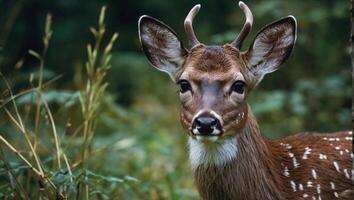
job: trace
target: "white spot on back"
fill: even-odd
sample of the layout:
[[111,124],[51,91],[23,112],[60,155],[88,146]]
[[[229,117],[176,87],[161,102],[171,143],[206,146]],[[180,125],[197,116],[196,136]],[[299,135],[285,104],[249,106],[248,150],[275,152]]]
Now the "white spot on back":
[[339,196],[337,192],[334,192],[334,195],[337,199]]
[[350,179],[350,176],[347,169],[345,169],[343,170],[346,178]]
[[308,159],[308,155],[311,154],[311,150],[313,150],[308,147],[307,148],[306,146],[305,151],[303,155],[302,159]]
[[296,185],[294,181],[290,181],[291,186],[294,192],[296,191]]
[[317,174],[315,170],[313,169],[311,170],[313,178],[316,179],[317,179]]
[[286,166],[283,173],[284,176],[289,177],[290,174],[289,173],[287,166]]
[[337,162],[335,161],[333,161],[333,164],[337,172],[341,172],[339,170],[339,166]]
[[307,187],[313,187],[312,182],[310,181],[307,182]]
[[319,159],[323,160],[328,158],[327,157],[327,156],[323,154],[320,153],[319,155]]
[[350,141],[354,139],[351,137],[345,137],[345,140],[350,140]]
[[330,182],[331,188],[332,189],[334,190],[335,189],[335,185],[334,182]]
[[308,196],[308,194],[304,193],[303,196],[305,198],[309,197]]
[[321,192],[321,189],[320,184],[317,184],[317,188],[316,189],[318,194],[322,193]]
[[299,190],[304,190],[303,185],[301,184],[299,184]]
[[296,159],[297,158],[293,157],[293,162],[294,168],[296,168],[300,165],[299,164]]

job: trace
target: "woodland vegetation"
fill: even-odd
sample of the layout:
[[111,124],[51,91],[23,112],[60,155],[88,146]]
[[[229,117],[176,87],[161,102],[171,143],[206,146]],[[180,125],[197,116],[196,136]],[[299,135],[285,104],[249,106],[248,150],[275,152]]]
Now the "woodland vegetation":
[[[9,1],[0,0],[0,199],[198,199],[188,162],[186,136],[179,123],[179,110],[178,87],[169,81],[169,77],[152,69],[141,50],[137,32],[137,22],[140,15],[147,14],[163,21],[175,29],[182,40],[186,41],[182,20],[196,3],[201,3],[202,7],[194,22],[194,28],[200,41],[209,44],[220,44],[232,41],[241,29],[245,18],[234,0],[213,1],[165,0],[133,1],[85,0],[67,1],[22,0]],[[278,138],[302,131],[316,131],[327,132],[351,129],[351,61],[349,1],[319,0],[300,1],[264,0],[245,1],[254,13],[254,27],[243,46],[245,50],[261,27],[277,19],[290,14],[297,18],[298,28],[297,44],[293,53],[279,71],[267,76],[251,96],[249,101],[264,134],[269,138]]]

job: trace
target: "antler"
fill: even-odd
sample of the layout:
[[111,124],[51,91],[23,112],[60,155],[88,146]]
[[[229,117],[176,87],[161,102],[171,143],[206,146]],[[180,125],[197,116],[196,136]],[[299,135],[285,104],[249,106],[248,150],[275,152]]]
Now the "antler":
[[241,49],[242,44],[244,40],[251,30],[253,22],[253,16],[251,11],[246,4],[241,1],[239,3],[239,7],[241,8],[244,13],[246,17],[246,20],[244,25],[241,31],[238,36],[231,44],[232,45],[238,49]]
[[192,8],[185,19],[184,23],[184,27],[189,41],[190,46],[193,47],[198,44],[200,43],[196,37],[195,33],[194,32],[192,22],[193,24],[193,20],[197,13],[198,13],[201,6],[199,3]]

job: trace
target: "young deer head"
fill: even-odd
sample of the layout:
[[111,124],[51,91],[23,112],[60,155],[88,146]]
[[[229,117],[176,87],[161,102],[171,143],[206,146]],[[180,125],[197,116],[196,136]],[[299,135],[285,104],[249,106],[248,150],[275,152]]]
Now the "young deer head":
[[247,97],[262,79],[264,75],[275,71],[289,56],[296,40],[296,19],[292,16],[285,17],[262,28],[255,37],[247,51],[241,51],[242,43],[251,30],[253,19],[252,13],[244,3],[240,1],[239,5],[246,16],[246,21],[238,37],[231,44],[217,45],[207,45],[200,43],[195,35],[192,25],[193,19],[199,10],[201,5],[196,5],[187,15],[184,25],[191,48],[187,51],[172,29],[160,21],[148,16],[142,16],[139,21],[139,35],[144,52],[155,69],[168,73],[172,80],[180,85],[180,98],[182,103],[180,117],[182,124],[189,134],[190,159],[193,169],[196,184],[202,199],[304,199],[308,198],[317,199],[354,199],[354,190],[349,190],[353,185],[353,171],[351,161],[352,156],[351,150],[352,132],[340,132],[332,135],[311,133],[299,134],[278,140],[268,140],[262,137],[257,123],[247,102]]
[[244,3],[240,1],[239,5],[246,16],[246,21],[239,35],[232,43],[223,45],[206,45],[199,42],[194,33],[192,25],[193,19],[200,9],[200,5],[196,5],[189,13],[185,20],[184,26],[191,46],[189,50],[185,49],[173,30],[162,22],[148,16],[142,16],[139,21],[139,35],[143,49],[152,65],[159,70],[168,73],[171,78],[181,86],[180,97],[182,103],[181,114],[181,122],[191,136],[201,140],[205,139],[215,140],[232,136],[239,133],[244,126],[247,114],[247,105],[246,101],[249,94],[261,80],[265,74],[275,71],[288,57],[294,45],[296,38],[296,20],[292,15],[270,24],[263,28],[258,33],[247,51],[241,51],[242,43],[251,30],[253,19],[252,13]]

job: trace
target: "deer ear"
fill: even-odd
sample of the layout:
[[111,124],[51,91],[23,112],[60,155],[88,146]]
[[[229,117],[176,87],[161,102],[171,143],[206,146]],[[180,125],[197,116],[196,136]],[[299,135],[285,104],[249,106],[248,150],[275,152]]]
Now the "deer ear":
[[177,35],[171,28],[160,21],[151,17],[145,15],[140,17],[138,24],[139,34],[139,38],[144,52],[147,57],[152,65],[159,70],[168,73],[174,82],[176,77],[181,71],[184,60],[188,53],[186,49],[183,46]]
[[292,16],[288,16],[272,23],[266,26],[259,31],[246,54],[247,60],[247,66],[256,82],[256,83],[260,82],[264,75],[272,72],[277,70],[282,63],[287,59],[291,52],[295,43],[296,39],[296,19]]

